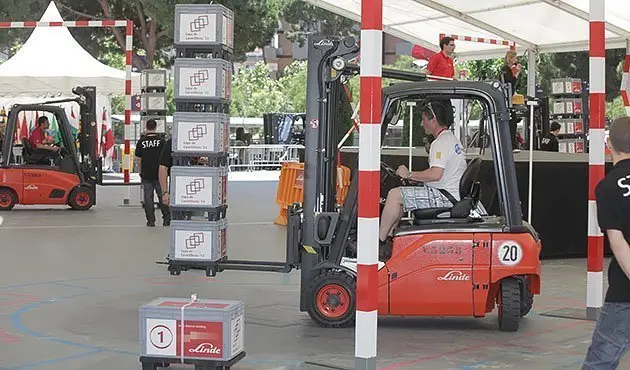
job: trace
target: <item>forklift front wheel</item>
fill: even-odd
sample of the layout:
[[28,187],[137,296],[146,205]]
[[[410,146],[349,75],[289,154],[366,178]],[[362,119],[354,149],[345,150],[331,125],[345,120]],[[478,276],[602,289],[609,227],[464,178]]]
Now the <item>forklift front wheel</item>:
[[8,211],[14,208],[18,201],[17,197],[15,193],[12,189],[6,188],[0,188],[0,211]]
[[84,187],[77,187],[70,193],[68,203],[71,208],[77,210],[87,210],[93,206],[94,202],[94,195],[91,189]]
[[338,328],[352,325],[355,321],[356,287],[356,283],[355,278],[342,271],[333,271],[329,270],[323,272],[315,277],[309,286],[307,297],[307,310],[311,319],[321,326]]
[[521,317],[521,295],[519,283],[515,278],[506,278],[501,281],[497,299],[498,307],[498,317],[500,329],[503,331],[517,331],[519,327],[519,321]]

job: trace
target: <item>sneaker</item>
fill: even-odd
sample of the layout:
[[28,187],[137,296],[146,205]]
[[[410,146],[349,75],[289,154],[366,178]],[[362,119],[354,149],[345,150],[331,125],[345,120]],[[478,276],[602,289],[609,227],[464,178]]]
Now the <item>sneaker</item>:
[[170,222],[171,224],[170,220],[164,220],[163,222],[163,226],[170,226]]
[[147,222],[146,226],[149,227],[155,227],[155,223],[153,222]]

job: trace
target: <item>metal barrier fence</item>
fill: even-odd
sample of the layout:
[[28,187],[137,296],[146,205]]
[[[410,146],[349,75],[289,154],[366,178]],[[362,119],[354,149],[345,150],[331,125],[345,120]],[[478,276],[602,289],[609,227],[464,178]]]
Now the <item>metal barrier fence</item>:
[[250,145],[248,146],[236,146],[230,147],[229,156],[229,167],[230,171],[246,171],[269,170],[280,170],[283,162],[300,162],[299,150],[304,149],[304,145]]
[[[274,145],[262,145],[234,146],[230,147],[228,159],[229,171],[249,171],[272,170],[280,170],[283,162],[300,162],[300,150],[304,149],[304,145],[287,145],[278,144]],[[117,145],[112,161],[111,168],[112,172],[122,172],[122,157],[120,149]],[[133,167],[131,172],[135,172],[137,168],[135,161],[132,162]]]

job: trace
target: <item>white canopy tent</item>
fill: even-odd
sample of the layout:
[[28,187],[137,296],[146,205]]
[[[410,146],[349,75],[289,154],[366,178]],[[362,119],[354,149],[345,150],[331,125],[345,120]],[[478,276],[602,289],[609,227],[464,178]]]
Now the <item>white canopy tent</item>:
[[[383,5],[383,31],[392,35],[435,51],[439,50],[439,35],[443,33],[512,41],[516,42],[518,51],[533,50],[541,53],[579,51],[587,51],[589,47],[589,0],[389,0],[384,0]],[[625,48],[630,37],[630,7],[627,0],[606,0],[607,48]],[[457,42],[456,55],[459,60],[492,58],[504,56],[507,47],[494,45],[487,43]],[[360,23],[361,0],[304,0],[317,6],[354,20]]]
[[[121,70],[105,65],[90,55],[73,37],[67,27],[43,27],[34,29],[30,37],[18,52],[7,61],[0,65],[0,95],[10,96],[27,95],[56,94],[71,95],[72,88],[76,86],[95,86],[98,94],[108,95],[113,94],[124,95],[124,89],[126,77],[125,70]],[[40,21],[64,21],[55,4],[52,0],[42,17]],[[138,92],[140,85],[140,73],[132,73],[132,93]]]

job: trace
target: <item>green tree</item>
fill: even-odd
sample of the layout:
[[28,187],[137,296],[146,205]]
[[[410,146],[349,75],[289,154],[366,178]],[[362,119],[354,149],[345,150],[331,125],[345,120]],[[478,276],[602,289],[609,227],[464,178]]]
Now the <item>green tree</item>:
[[313,32],[324,35],[337,36],[342,37],[352,35],[357,36],[360,32],[360,24],[348,18],[336,14],[320,7],[313,5],[301,0],[278,0],[280,10],[280,16],[283,21],[287,23],[290,27],[285,33],[290,41],[297,42],[302,47],[306,40],[306,33]]
[[233,78],[232,87],[232,102],[230,108],[230,112],[231,116],[246,117],[262,117],[265,112],[283,112],[287,106],[287,101],[285,96],[282,91],[279,81],[271,78],[267,65],[263,62],[259,62],[252,68],[243,68],[239,69]]

